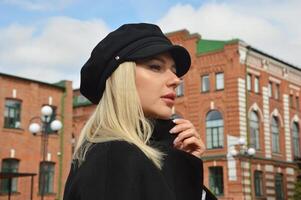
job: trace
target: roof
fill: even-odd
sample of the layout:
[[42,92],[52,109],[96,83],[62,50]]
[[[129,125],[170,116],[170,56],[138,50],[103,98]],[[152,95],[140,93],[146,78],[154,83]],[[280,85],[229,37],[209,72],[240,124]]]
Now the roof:
[[212,40],[200,39],[197,43],[197,54],[201,54],[205,53],[212,52],[224,49],[224,46],[227,44],[235,43],[239,42],[239,39],[235,39],[223,41],[219,40]]
[[276,57],[266,53],[243,42],[242,40],[238,39],[227,40],[221,41],[223,40],[215,40],[200,39],[197,43],[197,53],[198,55],[212,52],[223,50],[225,46],[226,45],[240,42],[244,44],[246,48],[252,51],[260,54],[270,58],[281,63],[293,68],[299,71],[301,71],[300,67],[297,67],[297,66],[282,60]]
[[46,85],[52,87],[54,87],[65,90],[65,86],[64,81],[62,81],[55,83],[49,83],[36,80],[22,77],[14,75],[2,73],[0,71],[0,76],[3,76],[15,79],[23,80],[24,81],[33,82],[39,84]]
[[81,95],[74,95],[73,98],[73,107],[77,107],[86,106],[92,105],[92,104],[87,98],[80,94]]

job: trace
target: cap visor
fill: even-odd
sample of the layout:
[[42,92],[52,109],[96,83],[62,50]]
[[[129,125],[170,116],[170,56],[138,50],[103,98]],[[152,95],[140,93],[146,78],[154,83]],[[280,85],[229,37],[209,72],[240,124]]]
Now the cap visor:
[[165,52],[169,52],[171,55],[176,65],[176,72],[178,77],[180,77],[187,73],[190,67],[191,61],[191,60],[190,56],[188,52],[184,47],[176,45],[158,44],[152,44],[154,45],[147,46],[140,49],[136,51],[129,56],[127,57],[131,60],[136,60],[148,58]]

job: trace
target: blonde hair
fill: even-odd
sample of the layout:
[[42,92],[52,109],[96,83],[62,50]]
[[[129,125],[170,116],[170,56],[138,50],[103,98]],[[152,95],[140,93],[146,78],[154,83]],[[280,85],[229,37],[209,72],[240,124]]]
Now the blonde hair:
[[82,130],[75,150],[74,158],[82,162],[85,160],[85,156],[91,144],[117,140],[123,140],[135,145],[161,170],[161,162],[163,154],[158,150],[147,145],[152,133],[153,129],[150,121],[145,118],[141,105],[135,82],[135,72],[136,64],[133,62],[124,62],[118,66],[118,67],[106,81],[106,87],[102,97],[94,112],[85,125]]

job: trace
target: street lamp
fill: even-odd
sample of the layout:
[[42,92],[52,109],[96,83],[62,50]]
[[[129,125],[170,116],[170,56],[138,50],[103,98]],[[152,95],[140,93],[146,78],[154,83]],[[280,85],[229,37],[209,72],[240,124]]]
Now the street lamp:
[[[250,186],[251,184],[252,178],[251,178],[252,176],[251,171],[252,173],[251,166],[251,158],[255,155],[256,151],[255,148],[251,147],[248,147],[246,143],[246,138],[244,137],[240,137],[242,138],[238,138],[237,143],[229,146],[229,154],[234,157],[238,156],[241,157],[248,157],[250,160]],[[244,178],[243,180],[244,172],[244,166],[241,165],[242,169],[242,176],[243,191],[244,189]],[[252,197],[252,190],[251,191],[251,199]],[[250,187],[252,188],[252,186]]]
[[[42,162],[44,163],[46,160],[48,141],[48,136],[51,134],[57,134],[57,130],[58,131],[62,128],[62,124],[60,120],[55,119],[56,115],[53,116],[53,110],[51,106],[47,105],[46,105],[41,108],[41,116],[38,116],[31,118],[29,127],[29,131],[35,136],[39,134],[41,135],[42,156]],[[45,180],[44,169],[42,169],[41,172],[41,200],[45,199],[44,198],[45,188]],[[33,122],[35,121],[39,121],[41,123]]]
[[231,156],[248,156],[246,157],[254,156],[256,152],[255,148],[251,147],[248,147],[246,144],[246,138],[242,137],[240,137],[237,142],[237,143],[232,145],[228,148],[230,148],[229,154],[230,152]]

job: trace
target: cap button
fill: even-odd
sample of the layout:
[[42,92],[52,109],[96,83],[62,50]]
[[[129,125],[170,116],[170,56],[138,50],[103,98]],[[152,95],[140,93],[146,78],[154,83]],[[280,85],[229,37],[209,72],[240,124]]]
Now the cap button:
[[115,60],[119,60],[120,58],[121,57],[117,56],[116,55]]

